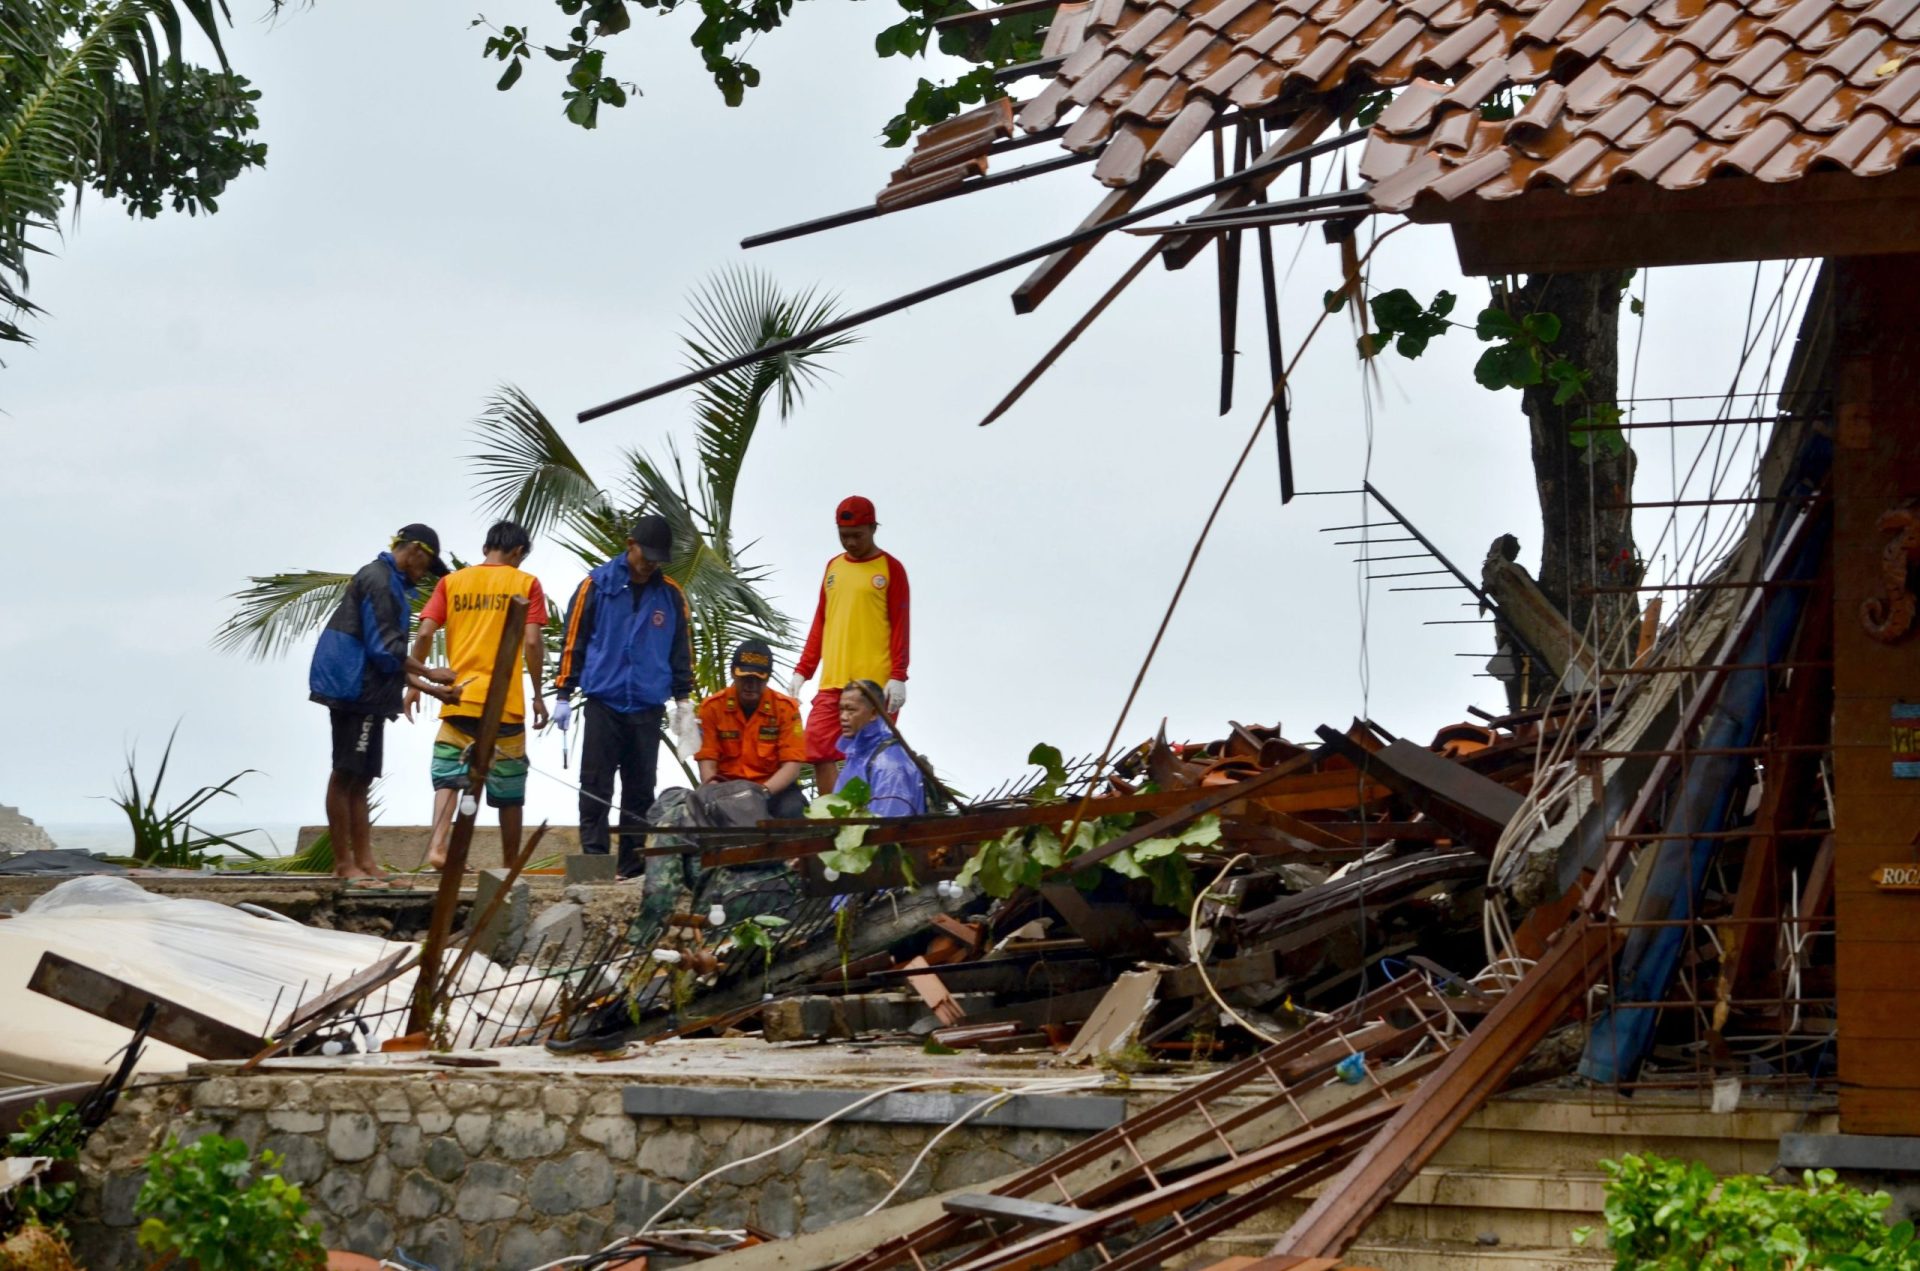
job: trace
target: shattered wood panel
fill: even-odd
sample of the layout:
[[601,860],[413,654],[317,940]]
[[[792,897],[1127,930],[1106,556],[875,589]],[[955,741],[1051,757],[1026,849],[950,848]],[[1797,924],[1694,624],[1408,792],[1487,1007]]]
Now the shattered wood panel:
[[[1920,365],[1907,315],[1920,283],[1920,262],[1910,257],[1845,263],[1839,275],[1840,347],[1856,354],[1841,361],[1838,375],[1834,553],[1835,708],[1834,713],[1835,880],[1841,1132],[1920,1135],[1920,1102],[1910,1088],[1920,1083],[1912,1041],[1856,1035],[1850,1021],[1875,1015],[1873,1004],[1890,991],[1867,983],[1920,985],[1920,893],[1887,891],[1864,884],[1874,870],[1884,865],[1916,863],[1915,836],[1920,833],[1920,778],[1902,776],[1895,707],[1920,701],[1920,636],[1911,630],[1891,634],[1891,618],[1912,609],[1915,559],[1901,550],[1903,514],[1920,496]],[[1875,962],[1871,981],[1864,974],[1864,944]]]
[[149,1034],[155,1039],[206,1059],[247,1059],[260,1049],[264,1039],[205,1014],[49,951],[43,954],[27,985],[29,989],[129,1029],[136,1028],[148,1003],[158,1006]]

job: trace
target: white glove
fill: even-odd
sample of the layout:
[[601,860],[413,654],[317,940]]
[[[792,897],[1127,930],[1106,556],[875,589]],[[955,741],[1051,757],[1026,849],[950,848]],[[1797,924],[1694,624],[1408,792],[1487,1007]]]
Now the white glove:
[[797,702],[800,700],[804,686],[809,678],[796,670],[789,681],[787,687],[787,694]]
[[566,696],[557,696],[552,705],[550,716],[552,725],[564,733],[569,727],[571,712],[570,698]]
[[701,735],[690,701],[681,700],[675,702],[671,710],[669,729],[670,737],[676,750],[683,759],[689,759],[700,749]]
[[907,699],[907,686],[904,680],[891,679],[886,683],[884,692],[886,708],[889,715],[896,714],[903,708]]

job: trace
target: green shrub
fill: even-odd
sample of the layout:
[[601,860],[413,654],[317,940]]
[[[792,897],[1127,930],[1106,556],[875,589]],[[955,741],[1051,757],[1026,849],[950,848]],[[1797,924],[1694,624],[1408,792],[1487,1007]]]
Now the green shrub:
[[[1840,1183],[1832,1170],[1805,1171],[1799,1184],[1778,1184],[1757,1175],[1738,1175],[1720,1179],[1701,1164],[1672,1161],[1648,1154],[1601,1162],[1609,1177],[1604,1210],[1607,1239],[1620,1271],[1920,1271],[1920,1250],[1912,1221],[1889,1227],[1881,1217],[1892,1201],[1885,1192],[1867,1194]],[[1591,1230],[1576,1232],[1576,1242],[1585,1242]]]
[[[63,1103],[51,1110],[43,1099],[20,1117],[19,1129],[6,1135],[0,1157],[48,1157],[58,1162],[77,1159],[84,1134],[73,1103]],[[48,1227],[63,1238],[67,1233],[60,1220],[71,1209],[77,1194],[77,1184],[71,1181],[47,1182],[37,1179],[11,1191],[0,1204],[0,1233],[14,1226],[38,1225]]]
[[147,1215],[138,1230],[139,1245],[158,1255],[175,1254],[184,1265],[203,1271],[286,1271],[325,1267],[326,1254],[316,1229],[304,1222],[308,1207],[299,1188],[278,1176],[281,1159],[270,1151],[261,1151],[257,1170],[244,1142],[211,1134],[185,1147],[172,1137],[149,1161],[148,1178],[136,1200],[136,1212]]

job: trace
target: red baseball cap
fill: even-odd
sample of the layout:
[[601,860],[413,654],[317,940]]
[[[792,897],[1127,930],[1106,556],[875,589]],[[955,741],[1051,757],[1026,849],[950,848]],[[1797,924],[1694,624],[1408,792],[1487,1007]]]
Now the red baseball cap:
[[874,506],[870,500],[862,496],[849,496],[841,501],[836,510],[836,524],[840,526],[856,526],[877,524]]

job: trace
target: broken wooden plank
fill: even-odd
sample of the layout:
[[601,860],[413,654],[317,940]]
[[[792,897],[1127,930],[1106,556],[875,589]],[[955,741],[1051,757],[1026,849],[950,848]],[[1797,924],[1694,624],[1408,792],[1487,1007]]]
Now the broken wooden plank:
[[1120,976],[1076,1035],[1059,1062],[1070,1064],[1092,1061],[1117,1052],[1135,1038],[1140,1027],[1158,1001],[1157,990],[1161,976],[1157,969],[1124,973]]
[[1094,1216],[1094,1211],[1022,1198],[984,1193],[967,1193],[948,1198],[942,1206],[947,1212],[958,1215],[1008,1221],[1033,1226],[1059,1226],[1080,1221]]
[[260,1049],[262,1039],[244,1030],[50,951],[44,953],[27,985],[29,989],[129,1029],[138,1027],[144,1007],[151,1001],[159,1007],[149,1033],[155,1039],[205,1059],[245,1059]]
[[951,1027],[960,1023],[966,1013],[938,975],[931,973],[930,965],[925,957],[916,957],[903,964],[902,970],[926,972],[922,974],[909,974],[906,978],[907,983],[922,1000],[942,1025]]
[[1323,725],[1317,731],[1330,748],[1360,764],[1368,777],[1381,782],[1428,816],[1460,832],[1484,854],[1490,853],[1500,834],[1522,805],[1523,796],[1456,762],[1402,738],[1370,753]]
[[1583,911],[1501,1001],[1413,1092],[1273,1248],[1271,1256],[1251,1265],[1259,1271],[1284,1271],[1283,1256],[1340,1256],[1353,1242],[1365,1225],[1413,1179],[1464,1120],[1486,1102],[1540,1041],[1576,1005],[1609,964],[1618,933],[1598,929],[1590,914]]
[[1073,882],[1042,883],[1039,889],[1042,896],[1061,916],[1075,934],[1085,940],[1088,948],[1101,957],[1133,960],[1164,956],[1162,942],[1146,926],[1131,905],[1113,900],[1095,901],[1089,899]]

